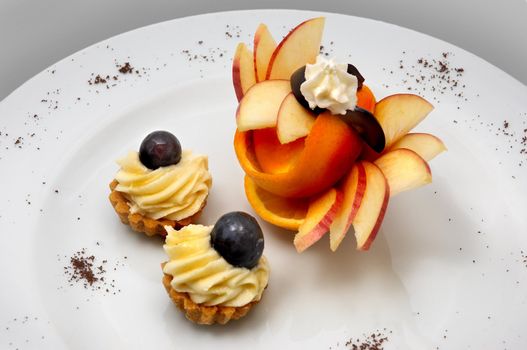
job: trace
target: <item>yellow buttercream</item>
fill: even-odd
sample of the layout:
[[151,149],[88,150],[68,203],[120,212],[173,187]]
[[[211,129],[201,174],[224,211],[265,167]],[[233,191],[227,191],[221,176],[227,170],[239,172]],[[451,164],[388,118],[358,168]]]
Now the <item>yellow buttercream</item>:
[[200,155],[194,155],[191,151],[185,150],[178,164],[163,167],[153,170],[146,167],[141,163],[137,152],[129,152],[127,156],[117,161],[121,168],[115,177],[119,184],[115,189],[123,193],[129,201],[131,213],[139,213],[153,219],[165,218],[178,221],[191,216],[199,211],[207,197],[212,181],[208,168],[208,160],[206,156]]
[[190,297],[195,303],[209,306],[214,305],[239,307],[260,299],[263,292],[268,283],[269,269],[266,258],[262,256],[257,266],[251,269],[231,266],[210,244],[210,232],[214,226],[188,225],[179,230],[174,230],[171,226],[166,226],[167,234],[164,248],[169,258],[163,269],[164,273],[172,276],[171,286],[175,291],[188,293]]

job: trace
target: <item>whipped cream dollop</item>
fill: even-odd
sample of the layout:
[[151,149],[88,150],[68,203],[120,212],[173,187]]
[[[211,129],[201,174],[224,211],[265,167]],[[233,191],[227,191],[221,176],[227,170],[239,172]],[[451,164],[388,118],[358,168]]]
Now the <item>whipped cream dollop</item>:
[[212,179],[208,169],[208,158],[203,155],[196,155],[188,150],[184,150],[180,162],[174,165],[166,166],[152,170],[143,165],[140,160],[137,152],[129,152],[127,156],[117,161],[121,168],[114,178],[119,182],[115,190],[123,193],[129,202],[131,213],[139,213],[153,219],[165,218],[177,221],[187,218],[195,214],[203,207],[212,183]]
[[164,249],[170,259],[163,267],[164,273],[172,276],[171,286],[175,291],[187,293],[196,304],[240,307],[246,305],[251,302],[259,300],[268,282],[269,274],[269,267],[266,259],[263,255],[254,268],[235,267],[228,263],[211,245],[209,236],[214,226],[188,225],[179,230],[174,230],[171,226],[166,226],[167,234]]
[[309,104],[310,109],[318,107],[327,109],[333,114],[346,114],[346,110],[352,110],[356,107],[357,99],[358,79],[347,71],[348,64],[341,64],[337,63],[332,59],[327,60],[320,56],[318,56],[315,63],[306,65],[305,74],[305,80],[300,87],[300,91]]

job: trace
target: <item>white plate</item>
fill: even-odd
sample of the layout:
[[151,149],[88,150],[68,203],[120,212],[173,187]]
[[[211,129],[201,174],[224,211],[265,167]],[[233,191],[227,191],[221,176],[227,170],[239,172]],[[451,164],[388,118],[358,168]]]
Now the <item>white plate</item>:
[[[527,87],[484,61],[452,45],[412,31],[384,23],[349,16],[326,14],[325,51],[357,65],[378,98],[416,86],[437,108],[417,129],[439,135],[450,149],[432,162],[434,184],[393,198],[380,233],[369,253],[355,251],[353,237],[348,237],[336,253],[330,253],[327,238],[299,256],[291,244],[293,236],[261,222],[266,233],[266,250],[272,268],[271,281],[262,301],[245,319],[224,326],[200,327],[189,323],[169,300],[161,284],[162,240],[144,238],[120,223],[107,200],[108,185],[117,169],[114,160],[137,147],[149,130],[166,129],[175,132],[185,147],[208,155],[215,184],[201,222],[212,223],[222,213],[232,210],[252,211],[243,195],[241,171],[232,148],[236,102],[230,79],[231,58],[237,41],[250,42],[257,23],[266,22],[277,39],[295,24],[320,13],[270,10],[220,13],[180,19],[143,28],[113,38],[76,53],[36,76],[0,103],[0,264],[2,268],[0,295],[0,349],[50,348],[107,349],[241,348],[245,347],[268,349],[277,344],[295,348],[345,348],[348,339],[364,338],[375,331],[387,336],[386,349],[527,349],[527,265],[525,256],[527,252],[527,155],[520,152],[527,127]],[[108,291],[87,289],[75,282],[71,287],[63,270],[72,254],[83,248],[94,254],[99,264],[106,258]],[[432,73],[416,59],[441,59],[444,51],[451,68],[464,67],[457,88],[437,78],[423,84],[405,74],[423,70],[428,78]],[[119,76],[115,86],[89,85],[90,73]],[[130,62],[141,74],[118,74],[114,62]],[[431,87],[449,86],[441,93]]]

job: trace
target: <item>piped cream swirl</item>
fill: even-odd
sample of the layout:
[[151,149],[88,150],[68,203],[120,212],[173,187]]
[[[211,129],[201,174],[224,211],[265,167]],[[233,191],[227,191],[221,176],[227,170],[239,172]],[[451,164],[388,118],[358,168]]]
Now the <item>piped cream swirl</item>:
[[172,276],[171,286],[175,291],[188,293],[190,297],[195,303],[209,306],[214,305],[239,307],[260,299],[263,292],[268,283],[269,269],[266,258],[262,256],[258,264],[250,270],[242,267],[235,267],[230,264],[222,257],[217,252],[210,244],[210,236],[213,226],[189,225],[175,231],[171,226],[166,226],[167,234],[164,249],[170,259],[163,268],[163,272]]
[[212,181],[208,168],[208,160],[206,156],[200,155],[194,155],[191,151],[185,150],[178,164],[163,167],[153,170],[146,167],[141,163],[137,152],[129,152],[127,156],[117,161],[121,168],[114,178],[119,182],[116,190],[123,193],[129,201],[131,213],[139,213],[153,219],[165,218],[178,221],[191,216],[199,211],[207,197]]
[[315,63],[306,65],[305,74],[305,80],[300,87],[300,91],[307,101],[311,110],[317,107],[326,108],[333,114],[346,114],[346,110],[352,110],[355,108],[357,101],[358,80],[355,76],[347,72],[347,64],[336,64],[333,59],[327,60],[319,55]]

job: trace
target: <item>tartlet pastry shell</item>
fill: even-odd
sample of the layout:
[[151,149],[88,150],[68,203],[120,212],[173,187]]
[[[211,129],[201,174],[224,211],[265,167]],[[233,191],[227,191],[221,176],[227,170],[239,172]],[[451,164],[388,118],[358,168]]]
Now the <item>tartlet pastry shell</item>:
[[252,307],[258,303],[258,301],[254,301],[246,305],[240,307],[220,306],[207,306],[194,303],[188,294],[175,291],[171,286],[172,276],[165,273],[162,281],[166,290],[172,300],[181,311],[185,314],[186,318],[195,323],[205,325],[211,325],[216,323],[221,324],[225,324],[231,320],[236,320],[246,315]]
[[122,223],[127,224],[135,231],[144,233],[149,236],[159,235],[162,236],[166,236],[166,231],[164,226],[168,225],[173,227],[175,229],[179,229],[184,226],[194,223],[199,217],[206,204],[206,199],[199,211],[190,217],[177,221],[166,219],[152,219],[138,213],[132,214],[126,198],[123,193],[115,190],[118,183],[115,179],[110,183],[111,194],[110,192],[109,199],[115,211],[118,215]]

